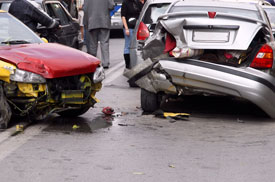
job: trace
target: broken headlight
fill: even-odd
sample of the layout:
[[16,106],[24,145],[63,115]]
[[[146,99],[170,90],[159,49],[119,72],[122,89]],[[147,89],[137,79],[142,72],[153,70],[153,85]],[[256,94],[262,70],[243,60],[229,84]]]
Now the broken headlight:
[[46,83],[46,82],[45,78],[40,75],[26,71],[18,69],[16,69],[14,73],[10,75],[10,80],[18,82],[31,83]]
[[104,70],[102,66],[98,67],[94,73],[93,78],[93,82],[96,83],[101,82],[104,78],[105,80],[105,75]]

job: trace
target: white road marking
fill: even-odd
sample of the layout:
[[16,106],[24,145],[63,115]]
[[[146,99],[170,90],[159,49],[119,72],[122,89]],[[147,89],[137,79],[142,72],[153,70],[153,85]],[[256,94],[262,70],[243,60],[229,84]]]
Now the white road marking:
[[[10,137],[10,133],[8,132],[1,133],[0,137],[2,142],[0,146],[0,161],[4,159],[24,144],[30,139],[39,134],[43,129],[47,127],[47,125],[36,124],[36,125],[28,127],[29,128],[22,132],[25,132],[12,137]],[[7,137],[7,133],[9,134]]]
[[107,77],[103,80],[103,85],[105,85],[109,84],[116,79],[121,75],[122,75],[124,70],[123,71],[124,66],[124,62],[120,62],[120,63],[111,68],[105,72],[105,76]]

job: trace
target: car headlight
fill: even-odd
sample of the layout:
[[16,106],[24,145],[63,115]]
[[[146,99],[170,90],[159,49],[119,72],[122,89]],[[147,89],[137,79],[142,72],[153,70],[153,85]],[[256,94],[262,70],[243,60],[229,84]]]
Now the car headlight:
[[93,78],[93,82],[96,83],[100,82],[105,79],[105,75],[104,70],[102,66],[101,66],[99,67],[98,67],[94,73]]
[[10,80],[18,82],[31,83],[46,83],[46,79],[40,75],[26,71],[18,69],[16,69],[14,73],[10,75]]

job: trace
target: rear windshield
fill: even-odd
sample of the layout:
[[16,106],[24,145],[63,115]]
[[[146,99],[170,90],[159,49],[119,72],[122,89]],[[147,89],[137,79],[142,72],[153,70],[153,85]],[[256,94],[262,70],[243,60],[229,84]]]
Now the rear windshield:
[[159,16],[164,14],[169,6],[171,4],[169,3],[161,3],[157,4],[153,4],[148,7],[145,13],[143,18],[143,22],[146,24],[154,24],[156,23]]
[[270,21],[271,26],[274,27],[275,27],[275,9],[265,9],[265,10]]
[[170,9],[169,13],[178,12],[185,12],[190,11],[197,12],[201,11],[213,12],[217,12],[226,13],[228,14],[242,16],[259,20],[262,20],[262,18],[259,12],[257,11],[250,10],[244,9],[231,8],[219,7],[215,7],[199,6],[193,7],[195,6],[175,6]]

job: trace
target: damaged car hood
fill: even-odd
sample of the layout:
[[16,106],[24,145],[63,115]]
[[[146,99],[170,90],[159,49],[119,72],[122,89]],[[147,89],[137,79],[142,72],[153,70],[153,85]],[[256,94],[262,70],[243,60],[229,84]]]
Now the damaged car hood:
[[72,48],[58,44],[52,43],[43,43],[41,44],[28,44],[14,45],[4,46],[0,47],[0,59],[4,60],[17,66],[17,68],[35,73],[41,75],[46,78],[54,78],[61,77],[70,76],[88,73],[94,72],[100,63],[99,59],[88,54]]

